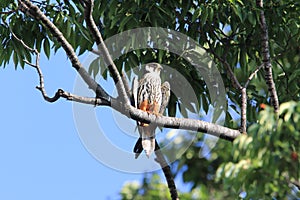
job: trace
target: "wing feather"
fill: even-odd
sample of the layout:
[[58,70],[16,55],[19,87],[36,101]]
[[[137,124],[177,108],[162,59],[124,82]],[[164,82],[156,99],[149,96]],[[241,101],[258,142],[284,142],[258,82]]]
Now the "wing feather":
[[161,85],[162,101],[159,113],[162,114],[164,113],[167,106],[169,102],[170,98],[170,86],[169,82],[165,81],[167,82],[165,82]]

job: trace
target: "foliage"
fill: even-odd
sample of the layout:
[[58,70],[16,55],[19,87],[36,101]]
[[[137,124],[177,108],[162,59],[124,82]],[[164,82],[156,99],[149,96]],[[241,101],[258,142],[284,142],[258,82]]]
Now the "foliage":
[[120,193],[121,196],[123,200],[128,200],[132,199],[141,200],[164,199],[169,199],[170,195],[168,191],[168,187],[163,183],[162,182],[159,175],[155,174],[149,179],[144,178],[143,183],[141,186],[138,182],[131,182],[125,183]]
[[[249,127],[248,131],[249,135],[242,135],[234,141],[232,151],[232,161],[228,160],[222,164],[216,172],[217,180],[222,181],[226,189],[236,193],[243,191],[247,192],[247,199],[266,199],[270,197],[277,199],[285,199],[295,186],[292,187],[292,182],[300,182],[300,160],[299,156],[300,148],[300,126],[299,122],[300,116],[300,103],[292,101],[281,104],[280,109],[280,118],[276,119],[273,110],[268,106],[260,112],[258,117],[259,123]],[[300,198],[300,194],[298,189],[298,198]]]
[[[295,199],[300,198],[300,188],[297,188],[293,183],[300,183],[300,170],[300,126],[299,122],[300,116],[300,102],[291,101],[280,105],[280,118],[277,120],[272,108],[268,106],[260,112],[258,117],[259,123],[251,125],[248,130],[248,135],[242,135],[234,141],[233,146],[228,142],[219,141],[209,154],[203,157],[201,153],[203,146],[200,146],[196,143],[190,147],[178,161],[173,164],[174,174],[183,171],[182,181],[193,184],[190,192],[186,193],[180,193],[180,199],[235,199],[239,198],[248,199],[288,199]],[[152,193],[143,194],[145,198],[155,199],[154,193],[158,187],[168,189],[158,180],[157,175],[153,175],[146,186],[136,188],[135,190],[127,191],[131,194],[135,194],[141,191],[152,191]],[[123,187],[122,191],[129,187],[128,185]],[[200,137],[197,141],[202,141]],[[152,181],[157,180],[158,182]]]
[[[221,195],[220,199],[236,198],[242,190],[247,193],[246,198],[263,198],[271,196],[280,199],[291,193],[290,181],[299,181],[299,127],[300,105],[290,100],[300,101],[300,5],[299,1],[289,0],[270,0],[265,2],[264,10],[269,31],[269,40],[272,66],[276,87],[280,102],[287,102],[280,105],[280,118],[277,120],[269,107],[259,113],[260,105],[269,104],[268,91],[265,83],[263,71],[259,71],[247,88],[248,102],[247,112],[248,136],[244,135],[234,141],[233,148],[231,143],[224,141],[219,141],[214,149],[205,157],[199,156],[201,151],[203,136],[198,136],[197,140],[175,165],[174,173],[183,172],[183,181],[193,183],[193,191],[200,192],[203,199],[208,198],[212,193]],[[235,0],[154,1],[128,0],[100,0],[95,2],[93,17],[104,38],[107,39],[118,33],[138,27],[163,27],[188,35],[206,49],[220,71],[226,89],[227,107],[232,109],[232,113],[227,110],[225,121],[225,126],[232,128],[237,128],[236,114],[240,114],[240,92],[234,88],[224,67],[224,61],[228,62],[240,83],[244,84],[252,72],[262,63],[261,56],[261,31],[259,21],[259,14],[261,10],[256,6],[255,1]],[[25,66],[24,60],[33,61],[31,52],[27,50],[12,35],[11,31],[26,44],[30,47],[42,52],[49,58],[61,48],[61,44],[54,38],[44,25],[18,10],[18,2],[14,0],[5,0],[0,2],[0,66],[5,67],[12,60],[16,68]],[[198,76],[194,67],[181,57],[166,50],[149,48],[127,52],[115,61],[117,67],[124,70],[129,74],[133,72],[135,67],[150,61],[155,61],[170,66],[190,81],[197,94],[196,108],[191,108],[190,99],[179,98],[172,94],[170,103],[168,107],[169,115],[173,116],[179,113],[184,116],[191,111],[197,113],[208,112],[209,108],[213,103],[208,96],[209,92],[202,75]],[[79,55],[91,50],[94,43],[84,21],[83,8],[77,0],[71,1],[55,0],[33,1],[59,29]],[[162,191],[158,188],[165,188],[162,193],[156,192],[148,194],[132,185],[125,186],[121,192],[124,199],[130,199],[129,194],[136,195],[137,199],[144,195],[163,199],[167,197],[167,190],[160,182],[156,176],[148,180],[147,190],[153,187],[153,191]],[[110,76],[100,59],[96,59],[91,65],[89,71],[94,76],[100,73],[104,77]],[[142,42],[133,37],[123,48],[129,48],[135,43]],[[186,194],[186,199],[192,199],[193,192]]]
[[[165,183],[163,183],[159,175],[157,174],[153,174],[152,176],[144,179],[142,185],[137,182],[134,181],[125,183],[120,193],[121,197],[122,200],[136,199],[137,200],[150,200],[169,199],[170,197],[169,198],[168,188]],[[180,195],[180,199],[185,200],[196,200],[201,199],[205,200],[214,199],[225,199],[220,195],[224,193],[218,191],[214,191],[216,192],[214,198],[210,198],[209,192],[204,184],[194,189],[189,192],[181,192]]]
[[[11,59],[12,58],[16,68],[19,64],[24,69],[24,59],[30,62],[32,58],[30,52],[23,47],[15,38],[11,36],[10,30],[19,38],[23,40],[25,44],[32,48],[37,49],[40,53],[42,49],[48,58],[50,58],[51,50],[55,52],[62,46],[58,42],[40,22],[32,19],[18,10],[18,5],[16,1],[9,0],[5,0],[1,9],[2,12],[16,11],[7,15],[5,14],[1,15],[0,24],[0,32],[1,36],[0,41],[1,42],[0,51],[3,52],[0,56],[0,65],[6,66]],[[80,55],[91,49],[93,42],[87,28],[83,26],[84,16],[80,13],[84,10],[78,3],[74,4],[69,3],[65,4],[61,1],[51,2],[49,0],[45,1],[37,2],[39,7],[60,30],[76,51],[78,48],[78,54]]]

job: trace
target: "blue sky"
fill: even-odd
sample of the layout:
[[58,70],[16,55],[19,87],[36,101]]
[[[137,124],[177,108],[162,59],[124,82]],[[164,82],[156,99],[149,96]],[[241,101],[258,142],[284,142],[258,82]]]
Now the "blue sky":
[[[73,112],[72,103],[63,99],[51,104],[43,100],[39,91],[34,88],[39,84],[37,73],[33,68],[26,66],[24,70],[21,69],[15,70],[12,63],[4,69],[0,67],[0,90],[2,94],[0,102],[0,156],[1,160],[0,171],[0,199],[13,200],[41,200],[54,199],[58,200],[67,199],[77,200],[82,199],[118,199],[118,194],[125,181],[137,180],[141,180],[143,174],[139,173],[135,174],[121,172],[104,165],[100,162],[88,151],[81,141],[77,131],[73,116]],[[74,82],[77,75],[75,70],[71,67],[64,53],[60,50],[57,54],[51,57],[50,62],[42,56],[41,63],[42,68],[45,78],[45,86],[48,94],[52,96],[59,87],[68,91],[73,91]],[[124,143],[131,149],[135,139],[130,137],[129,144]],[[118,131],[115,129],[111,131],[117,135]]]
[[[39,78],[35,69],[27,65],[24,70],[20,68],[14,69],[13,62],[4,69],[0,67],[0,89],[2,96],[0,103],[0,137],[0,156],[1,160],[0,171],[0,199],[13,200],[54,200],[109,199],[113,200],[120,199],[118,194],[125,182],[137,180],[141,181],[145,171],[152,171],[159,168],[153,156],[149,159],[143,154],[135,160],[132,150],[138,135],[135,129],[134,121],[118,114],[108,107],[96,107],[89,105],[78,104],[62,99],[54,103],[45,102],[39,91],[35,88],[39,83]],[[60,50],[48,60],[42,55],[41,60],[41,65],[44,76],[45,88],[50,97],[60,88],[81,95],[93,97],[94,95],[85,84],[80,85],[81,79],[77,77],[77,73],[71,66],[64,52]],[[169,145],[176,145],[177,140],[187,135],[186,131],[172,131],[164,129],[163,133],[157,135],[158,140],[171,136]],[[112,81],[105,81],[97,77],[97,81],[111,94],[114,94],[114,85]],[[183,184],[179,177],[175,181],[179,191],[189,191],[191,184]],[[83,64],[87,65],[94,59],[88,54],[80,58]],[[162,177],[161,170],[158,171]]]
[[[132,150],[138,135],[135,129],[134,121],[118,114],[108,107],[97,107],[75,103],[62,99],[54,103],[49,103],[45,101],[39,91],[35,88],[39,83],[39,78],[35,69],[27,65],[22,69],[15,70],[12,63],[4,69],[0,67],[0,89],[2,96],[0,103],[0,156],[1,160],[0,175],[0,199],[12,200],[67,199],[77,200],[82,199],[119,199],[118,193],[126,181],[141,180],[145,171],[152,171],[160,168],[154,160],[154,155],[149,159],[143,154],[135,160]],[[94,95],[85,84],[80,85],[81,78],[77,78],[77,73],[71,66],[64,52],[60,50],[48,60],[42,55],[41,60],[41,65],[44,76],[45,88],[50,97],[60,88],[81,95],[93,97]],[[164,129],[163,133],[157,135],[158,140],[169,137],[169,145],[175,145],[187,136],[187,131],[172,131]],[[114,85],[112,80],[106,81],[97,76],[97,80],[110,94],[114,94]],[[190,190],[190,184],[183,184],[180,178],[175,179],[179,191],[186,191]],[[94,57],[87,54],[80,57],[83,64],[88,66]],[[183,151],[179,150],[174,157],[180,157]],[[203,116],[206,121],[210,121],[211,115]],[[183,150],[189,146],[182,146]]]

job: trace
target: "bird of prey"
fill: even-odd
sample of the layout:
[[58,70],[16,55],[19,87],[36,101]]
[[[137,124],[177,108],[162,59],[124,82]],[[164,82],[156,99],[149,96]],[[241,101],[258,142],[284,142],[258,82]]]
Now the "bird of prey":
[[[144,111],[158,115],[162,115],[164,112],[168,104],[170,96],[170,85],[167,81],[161,84],[160,74],[162,67],[159,63],[150,63],[145,66],[145,73],[142,77],[139,82],[135,78],[133,81],[132,91],[132,95],[133,105],[140,109]],[[140,136],[134,148],[135,158],[137,158],[144,149],[148,158],[153,151],[157,150],[158,146],[157,142],[155,139],[155,132],[156,126],[154,125],[137,122],[137,125]]]

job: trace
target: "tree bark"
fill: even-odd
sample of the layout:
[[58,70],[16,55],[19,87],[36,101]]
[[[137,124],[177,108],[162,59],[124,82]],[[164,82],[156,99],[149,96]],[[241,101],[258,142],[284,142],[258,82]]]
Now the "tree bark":
[[257,0],[256,2],[258,7],[261,9],[260,14],[261,37],[262,60],[264,65],[265,79],[267,86],[268,86],[268,90],[270,94],[271,104],[273,105],[275,113],[279,113],[279,102],[275,85],[273,78],[272,67],[270,57],[269,46],[268,27],[266,22],[264,10],[263,11],[264,5],[263,0]]

